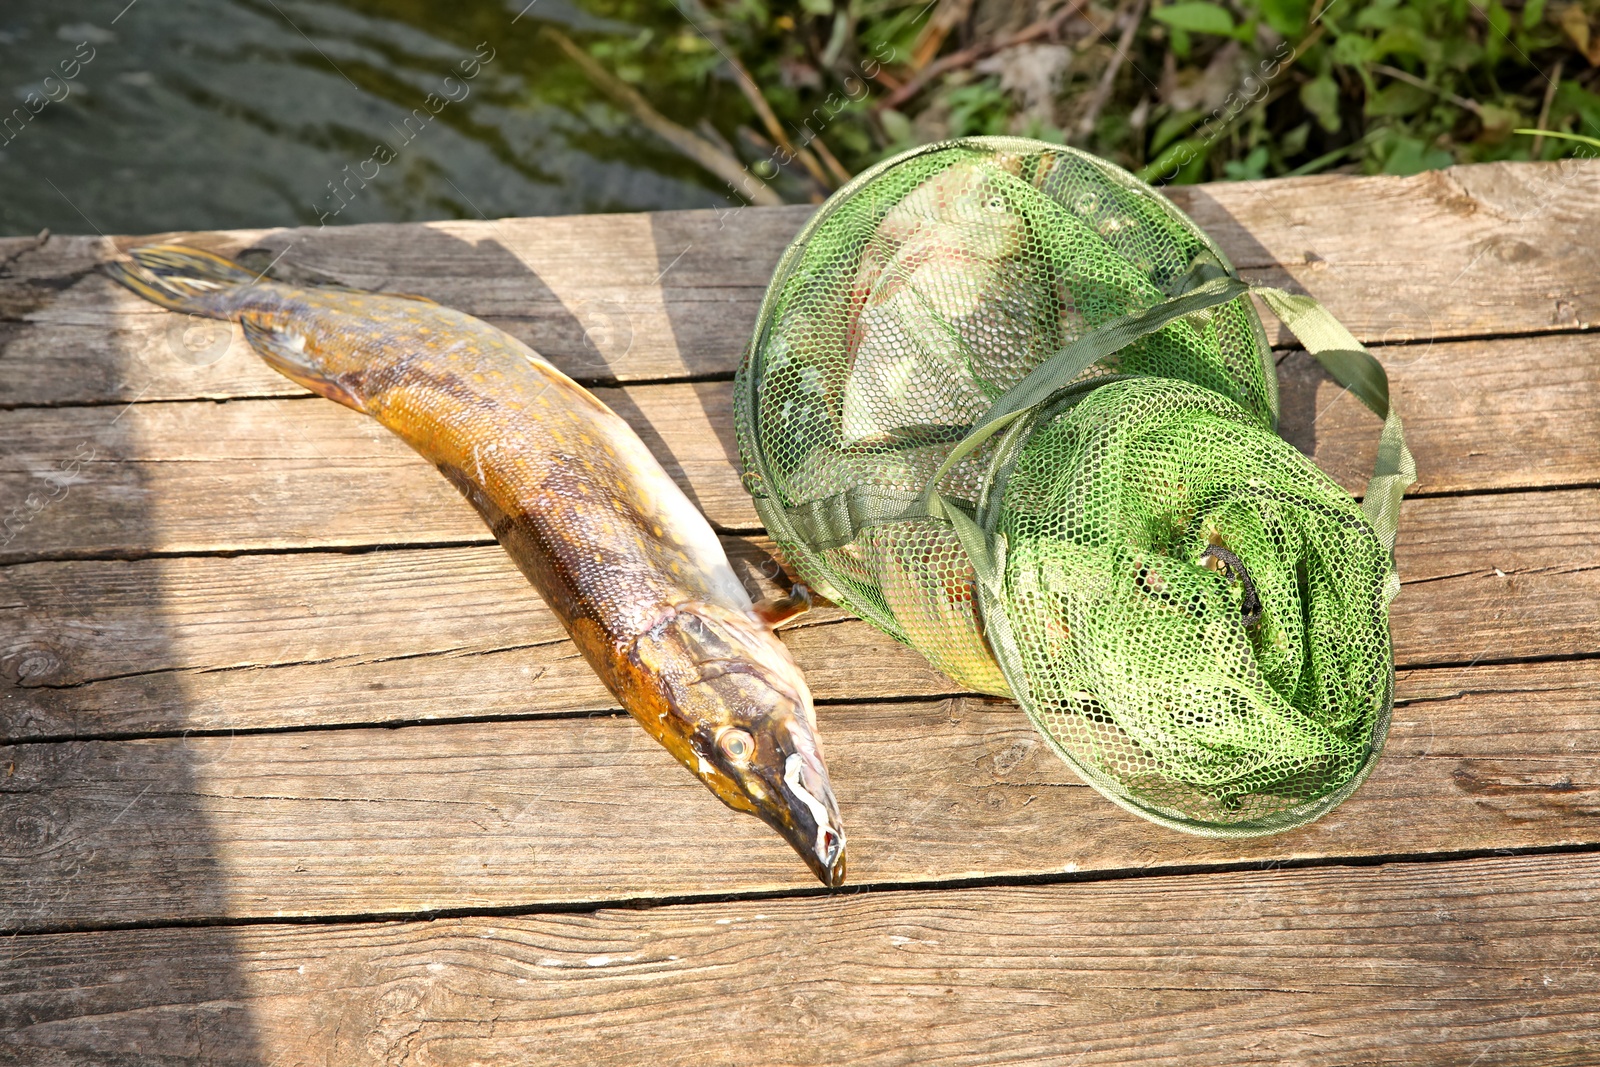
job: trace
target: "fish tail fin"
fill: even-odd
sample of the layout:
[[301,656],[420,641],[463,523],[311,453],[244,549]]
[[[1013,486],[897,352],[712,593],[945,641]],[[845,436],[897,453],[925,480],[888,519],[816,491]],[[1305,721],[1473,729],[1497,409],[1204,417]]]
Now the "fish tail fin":
[[144,298],[171,310],[225,319],[235,318],[240,304],[234,291],[259,280],[259,276],[217,254],[187,246],[157,244],[131,249],[127,259],[106,264],[104,269],[112,278]]

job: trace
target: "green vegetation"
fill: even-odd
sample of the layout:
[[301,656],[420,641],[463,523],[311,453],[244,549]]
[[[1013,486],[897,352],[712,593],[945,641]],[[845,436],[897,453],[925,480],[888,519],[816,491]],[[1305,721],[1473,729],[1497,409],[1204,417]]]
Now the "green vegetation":
[[[815,135],[851,173],[907,146],[964,134],[1017,133],[1083,146],[1155,181],[1188,182],[1334,171],[1407,174],[1457,163],[1594,154],[1580,139],[1518,133],[1522,127],[1600,137],[1600,0],[1330,0],[1087,0],[675,0],[675,7],[636,0],[588,0],[590,13],[645,28],[630,35],[593,32],[575,35],[601,64],[638,88],[668,117],[753,165],[781,151],[729,59],[738,59],[796,145]],[[776,184],[789,199],[815,198],[835,183],[833,171],[808,163],[786,166]]]

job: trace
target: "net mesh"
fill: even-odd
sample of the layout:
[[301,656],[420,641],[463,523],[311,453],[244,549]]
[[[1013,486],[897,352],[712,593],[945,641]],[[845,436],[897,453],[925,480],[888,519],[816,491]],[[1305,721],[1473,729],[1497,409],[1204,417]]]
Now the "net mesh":
[[[1354,500],[1277,434],[1276,377],[1264,331],[1247,296],[1173,320],[1085,368],[1065,392],[951,465],[952,450],[1009,390],[1075,339],[1182,293],[1198,262],[1232,274],[1218,248],[1171,204],[1113,165],[1070,149],[1017,139],[979,138],[913,151],[864,174],[822,208],[780,263],[735,390],[746,483],[784,556],[806,582],[913,648],[967,689],[1016,697],[1058,752],[1104,793],[1145,816],[1194,832],[1240,835],[1282,829],[1319,815],[1355,786],[1379,748],[1393,697],[1387,622],[1389,551]],[[955,525],[929,502],[929,485],[986,531],[996,549],[997,576],[986,588]]]

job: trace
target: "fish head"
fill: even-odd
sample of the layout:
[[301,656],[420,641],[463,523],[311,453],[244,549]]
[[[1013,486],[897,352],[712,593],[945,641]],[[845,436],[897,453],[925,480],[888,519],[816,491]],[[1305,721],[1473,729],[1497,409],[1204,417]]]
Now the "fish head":
[[[295,384],[361,413],[369,413],[363,393],[363,383],[374,359],[374,344],[353,344],[344,332],[324,330],[290,309],[286,310],[248,310],[237,319],[250,345],[268,366]],[[385,355],[380,343],[375,355]]]
[[675,608],[638,640],[634,651],[639,664],[659,692],[657,737],[729,807],[757,816],[784,837],[825,885],[840,886],[845,876],[845,838],[819,741],[811,695],[797,667],[779,638],[755,615],[699,604]]

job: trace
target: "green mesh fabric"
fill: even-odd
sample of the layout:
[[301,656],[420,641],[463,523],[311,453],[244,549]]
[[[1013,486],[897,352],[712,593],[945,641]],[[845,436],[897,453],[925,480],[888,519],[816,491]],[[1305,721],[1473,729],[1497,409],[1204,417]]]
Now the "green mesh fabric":
[[[1194,832],[1235,836],[1279,830],[1313,819],[1355,788],[1381,747],[1393,694],[1386,607],[1393,592],[1389,541],[1354,500],[1277,435],[1277,381],[1262,323],[1219,249],[1166,200],[1116,167],[1076,150],[1012,138],[976,138],[913,151],[866,172],[822,207],[779,264],[735,389],[746,485],[785,557],[805,582],[920,652],[966,689],[1015,697],[1058,752],[1105,795],[1151,819]],[[1045,396],[991,437],[983,420],[1041,391]],[[1401,463],[1388,481],[1404,482],[1410,460],[1391,417]],[[1368,401],[1385,415],[1387,390]]]

